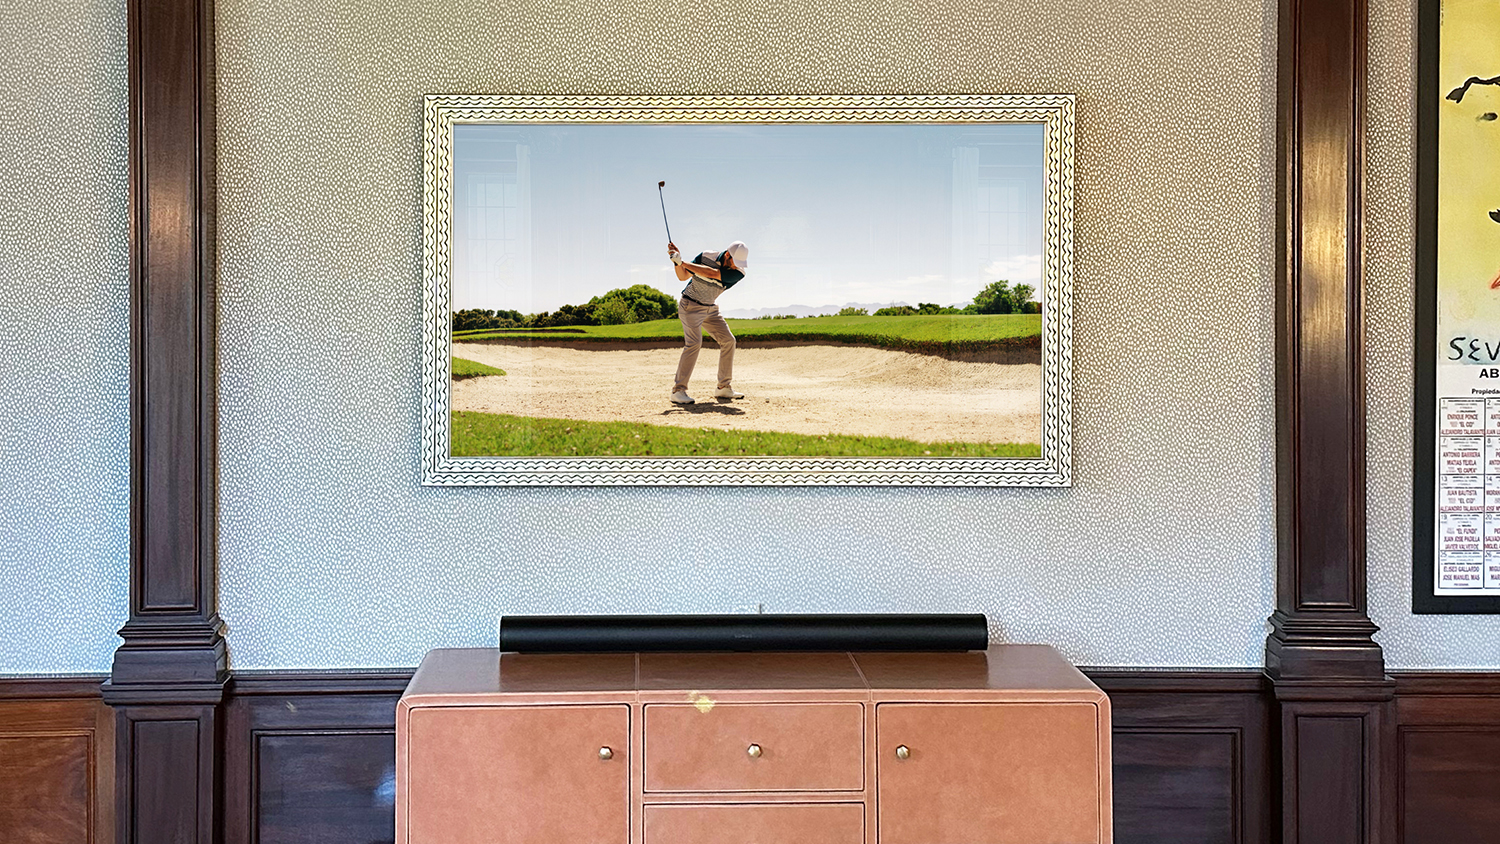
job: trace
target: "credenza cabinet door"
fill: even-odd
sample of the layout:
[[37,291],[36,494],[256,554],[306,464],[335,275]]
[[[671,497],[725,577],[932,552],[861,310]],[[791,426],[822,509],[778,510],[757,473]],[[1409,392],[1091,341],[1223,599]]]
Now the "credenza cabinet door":
[[1100,749],[1097,707],[1084,703],[1032,703],[956,704],[880,704],[877,708],[877,819],[880,844],[1091,844],[1100,840]]
[[629,844],[629,707],[625,705],[565,705],[540,707],[515,706],[417,707],[409,713],[407,831],[409,844]]

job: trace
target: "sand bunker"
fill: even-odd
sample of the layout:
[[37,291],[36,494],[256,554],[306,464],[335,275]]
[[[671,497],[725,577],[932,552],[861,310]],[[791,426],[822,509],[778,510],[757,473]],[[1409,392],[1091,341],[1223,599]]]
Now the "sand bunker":
[[452,409],[549,418],[633,422],[726,430],[776,431],[818,435],[831,433],[896,437],[926,442],[1040,442],[1040,365],[961,362],[938,357],[855,346],[803,346],[736,349],[734,387],[747,398],[731,401],[712,399],[719,350],[705,343],[689,392],[700,400],[693,406],[676,406],[668,400],[680,349],[593,350],[548,346],[453,343],[453,355],[504,369],[508,375],[467,379],[453,383]]

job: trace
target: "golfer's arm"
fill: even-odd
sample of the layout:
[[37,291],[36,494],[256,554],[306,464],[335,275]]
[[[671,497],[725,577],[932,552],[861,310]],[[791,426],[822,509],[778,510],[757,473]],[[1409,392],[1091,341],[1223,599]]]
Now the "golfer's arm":
[[684,262],[678,266],[678,272],[686,271],[705,279],[716,281],[721,281],[720,270],[708,266],[698,265],[687,262]]

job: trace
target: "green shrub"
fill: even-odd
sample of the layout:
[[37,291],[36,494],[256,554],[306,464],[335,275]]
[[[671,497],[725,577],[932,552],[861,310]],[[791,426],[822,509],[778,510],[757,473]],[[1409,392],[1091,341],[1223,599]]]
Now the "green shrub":
[[[627,288],[617,288],[590,300],[589,304],[597,309],[611,302],[618,302],[630,314],[630,318],[612,322],[602,321],[598,324],[629,324],[635,322],[643,322],[677,317],[676,299],[648,285],[638,284]],[[611,306],[610,318],[614,319],[620,312]]]
[[599,325],[617,325],[628,324],[640,321],[625,300],[621,298],[610,298],[597,302],[594,307],[593,311]]

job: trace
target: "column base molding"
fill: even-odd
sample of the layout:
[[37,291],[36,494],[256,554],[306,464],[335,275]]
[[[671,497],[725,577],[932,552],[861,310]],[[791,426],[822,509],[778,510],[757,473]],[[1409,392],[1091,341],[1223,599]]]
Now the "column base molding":
[[1338,614],[1292,613],[1276,610],[1269,619],[1273,629],[1266,642],[1266,673],[1279,685],[1288,682],[1299,684],[1306,680],[1323,686],[1349,682],[1380,685],[1386,683],[1383,652],[1371,637],[1379,628],[1361,613]]

